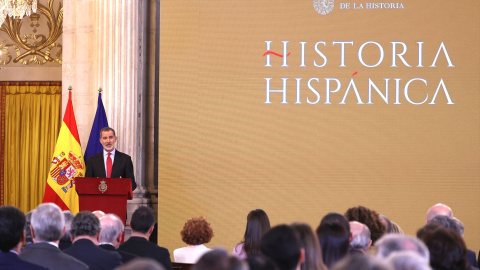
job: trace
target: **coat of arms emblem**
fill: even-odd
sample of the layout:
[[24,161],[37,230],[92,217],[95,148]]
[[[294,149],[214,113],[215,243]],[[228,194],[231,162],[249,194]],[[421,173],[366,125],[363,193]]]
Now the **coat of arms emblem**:
[[100,181],[100,185],[98,187],[99,191],[103,193],[107,190],[108,186],[107,187],[106,181]]
[[325,15],[329,13],[333,10],[334,6],[334,0],[313,0],[313,5],[316,11],[322,15]]
[[59,156],[53,158],[50,166],[54,168],[50,170],[50,174],[52,178],[57,184],[62,186],[72,179],[77,173],[81,173],[77,176],[83,176],[83,174],[80,170],[84,168],[83,159],[80,158],[82,157],[74,154],[76,153],[70,152],[67,157],[63,151]]

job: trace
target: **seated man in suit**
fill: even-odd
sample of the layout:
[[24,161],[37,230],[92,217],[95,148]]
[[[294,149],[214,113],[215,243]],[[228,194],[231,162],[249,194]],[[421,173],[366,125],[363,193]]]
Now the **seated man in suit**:
[[104,127],[100,132],[100,141],[104,148],[105,149],[101,152],[88,158],[86,169],[85,177],[119,178],[130,178],[132,181],[132,191],[136,189],[136,184],[134,175],[133,164],[130,156],[116,150],[115,146],[117,138],[113,129],[109,127]]
[[155,222],[155,218],[152,210],[147,207],[142,206],[135,210],[130,221],[130,226],[132,229],[131,237],[118,248],[118,250],[123,251],[142,257],[146,257],[154,259],[162,264],[167,270],[171,270],[172,266],[169,251],[165,248],[159,246],[154,243],[148,241],[149,237],[154,229]]
[[49,268],[47,268],[27,262],[19,258],[18,254],[19,254],[25,238],[24,227],[26,222],[25,215],[17,208],[10,206],[1,206],[0,209],[0,270],[9,269],[44,270]]
[[23,248],[22,246],[21,253],[22,253],[29,249],[34,243],[33,244],[33,239],[31,233],[30,227],[31,223],[31,216],[33,211],[29,211],[25,216],[26,218],[26,222],[24,230],[25,232],[25,244]]
[[88,265],[90,270],[113,269],[122,264],[121,257],[118,253],[105,250],[97,246],[101,228],[100,225],[99,219],[89,211],[84,211],[77,214],[72,221],[70,232],[73,242],[72,246],[64,251],[67,254],[83,262]]
[[100,242],[99,247],[103,248],[103,249],[112,251],[116,251],[120,254],[122,258],[122,262],[125,263],[137,257],[137,256],[120,250],[116,250],[119,246],[121,242],[122,238],[122,234],[124,230],[124,225],[120,218],[114,214],[107,214],[100,218],[101,229],[100,236]]
[[20,258],[26,261],[47,267],[51,270],[59,270],[63,269],[76,270],[84,270],[89,269],[87,265],[72,257],[62,252],[58,247],[59,241],[63,234],[65,229],[64,222],[64,215],[61,209],[56,205],[52,203],[47,203],[39,205],[33,212],[31,219],[31,233],[35,243],[33,246],[21,254]]
[[64,250],[68,248],[72,245],[72,243],[70,235],[70,226],[74,216],[72,212],[68,210],[64,210],[63,213],[65,220],[65,232],[63,236],[60,240],[59,244],[59,248],[62,250]]

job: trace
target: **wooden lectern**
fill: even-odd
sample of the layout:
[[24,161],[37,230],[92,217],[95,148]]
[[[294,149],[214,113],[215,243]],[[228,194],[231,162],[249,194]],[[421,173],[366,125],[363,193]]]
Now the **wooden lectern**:
[[106,213],[111,213],[115,214],[126,223],[127,200],[132,199],[132,183],[130,178],[108,178],[86,177],[77,177],[75,180],[75,187],[79,197],[79,211],[91,211],[100,210]]

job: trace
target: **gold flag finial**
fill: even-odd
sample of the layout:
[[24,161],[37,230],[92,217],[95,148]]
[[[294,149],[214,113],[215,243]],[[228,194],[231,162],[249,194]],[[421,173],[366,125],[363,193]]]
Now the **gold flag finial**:
[[101,93],[102,92],[102,88],[100,87],[99,86],[98,92]]
[[73,89],[71,85],[70,85],[68,89],[69,91],[73,91],[71,90]]

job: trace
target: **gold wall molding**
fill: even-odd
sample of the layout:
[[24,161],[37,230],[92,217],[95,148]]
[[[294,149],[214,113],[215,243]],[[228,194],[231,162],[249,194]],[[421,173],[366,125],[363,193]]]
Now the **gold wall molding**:
[[[9,43],[5,40],[0,43],[0,65],[6,65],[13,62],[28,65],[33,63],[41,65],[50,62],[62,64],[62,45],[57,41],[63,32],[63,7],[61,1],[57,12],[54,11],[54,0],[48,0],[48,7],[38,3],[37,13],[31,15],[22,19],[15,19],[8,16],[0,29],[7,34],[11,41]],[[40,25],[39,22],[40,16],[45,16],[47,20],[48,34],[37,33],[37,29]],[[32,28],[31,33],[25,34],[21,34],[22,26],[23,23],[29,23],[29,19],[31,21],[30,26]]]

